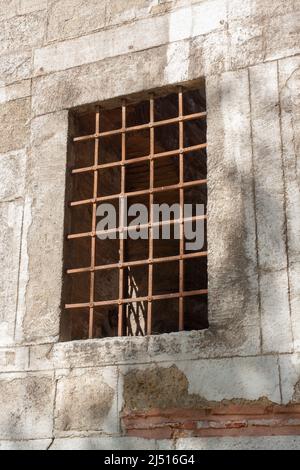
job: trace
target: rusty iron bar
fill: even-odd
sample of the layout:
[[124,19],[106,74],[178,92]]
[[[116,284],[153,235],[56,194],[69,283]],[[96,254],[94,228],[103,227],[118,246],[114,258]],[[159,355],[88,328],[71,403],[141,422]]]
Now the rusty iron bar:
[[151,262],[154,256],[153,228],[154,217],[153,216],[153,210],[154,196],[153,192],[154,184],[154,163],[153,156],[155,153],[155,129],[153,125],[154,123],[154,97],[155,96],[151,95],[150,100],[150,159],[149,198],[150,215],[149,222],[149,254],[148,277],[148,293],[147,316],[147,335],[151,335],[152,331],[152,313],[153,307],[152,303],[153,287],[153,265]]
[[[119,246],[119,295],[118,318],[118,336],[122,336],[124,328],[124,305],[122,304],[122,300],[124,297],[124,269],[122,266],[124,262],[125,254],[125,241],[122,233],[120,233]],[[122,163],[124,163],[126,159],[126,117],[127,110],[126,109],[126,101],[124,100],[122,104],[122,129],[125,129],[122,133]],[[125,167],[126,166],[122,165],[121,170],[121,198],[123,198],[126,191],[126,182]],[[121,207],[120,220],[123,227],[124,215],[124,206],[121,202]]]
[[[139,302],[149,302],[172,299],[176,299],[182,297],[187,298],[185,297],[190,297],[203,296],[208,294],[208,289],[198,289],[200,290],[188,291],[180,293],[170,293],[164,294],[154,295],[150,298],[146,296],[134,298],[130,298],[122,299],[121,302],[124,305],[127,304]],[[95,307],[101,307],[113,305],[119,305],[120,301],[118,298],[113,300],[100,301],[96,301],[92,304],[94,308]],[[76,309],[81,309],[90,307],[92,305],[89,303],[79,303],[77,304],[66,304],[65,307],[67,310]]]
[[[71,174],[79,174],[88,172],[92,172],[96,170],[108,169],[110,168],[130,165],[143,162],[148,162],[150,158],[150,153],[149,155],[140,157],[132,158],[128,160],[123,161],[119,161],[97,165],[97,167],[92,166],[72,169]],[[154,159],[158,159],[172,157],[178,157],[180,153],[190,153],[196,151],[202,150],[207,148],[207,143],[204,143],[193,146],[188,147],[159,153],[155,153],[152,157]]]
[[[140,266],[151,264],[159,264],[173,262],[181,260],[186,260],[203,257],[207,257],[208,254],[206,250],[202,252],[188,253],[189,254],[177,255],[171,256],[158,258],[154,258],[151,260],[147,259],[143,260],[130,261],[122,263],[115,263],[97,266],[93,269],[96,271],[102,271],[123,268],[131,267]],[[76,268],[67,270],[66,274],[70,275],[86,273],[91,271],[92,267],[86,267],[82,268]]]
[[[180,189],[182,188],[185,189],[191,188],[195,186],[206,185],[207,183],[207,179],[198,180],[187,182],[166,186],[156,188],[125,193],[122,197],[134,197],[139,196],[148,195],[152,193],[160,193]],[[88,204],[93,204],[99,202],[120,199],[120,193],[112,195],[94,198],[79,201],[71,202],[70,205],[71,207],[75,207]]]
[[154,122],[154,119],[152,122],[140,125],[130,127],[126,128],[122,127],[122,128],[110,131],[101,132],[99,131],[89,135],[76,137],[72,140],[75,142],[80,142],[92,140],[105,137],[119,135],[125,133],[133,132],[150,129],[155,127],[159,127],[178,123],[180,119],[185,120],[183,121],[188,121],[206,118],[207,114],[206,112],[200,112],[202,113],[197,113],[184,116],[181,118],[175,118],[159,121]]
[[[150,222],[146,224],[135,225],[117,228],[109,229],[108,230],[96,231],[96,235],[99,236],[111,234],[114,234],[139,230],[146,229],[150,227]],[[152,223],[153,228],[156,227],[160,227],[170,225],[175,225],[181,223],[181,219],[169,220],[157,222]],[[88,238],[92,236],[92,232],[82,232],[84,233],[71,234],[67,236],[67,240],[71,240],[84,238]],[[195,216],[191,217],[183,218],[183,223],[200,221],[201,220],[207,220],[207,215],[202,215],[200,216]]]
[[[93,203],[92,220],[92,226],[91,249],[91,262],[90,285],[90,296],[89,319],[89,338],[92,339],[93,337],[94,313],[94,309],[95,285],[95,275],[96,253],[96,236],[97,204],[96,202]],[[94,170],[93,189],[93,195],[94,199],[97,198],[98,192],[98,171]],[[98,164],[99,154],[99,138],[95,139],[94,160],[94,164],[95,168]],[[100,128],[100,111],[98,107],[96,114],[95,121],[95,132],[99,134]]]
[[[184,190],[182,186],[179,191],[180,193],[180,255],[181,257],[179,261],[179,293],[182,294],[184,290],[184,262],[182,258],[184,254]],[[183,92],[182,87],[180,87],[178,95],[179,121],[179,146],[181,150],[184,146],[184,123],[182,119],[183,115]],[[179,298],[179,331],[184,330],[184,299],[182,295]],[[184,154],[180,151],[179,162],[179,180],[181,187],[184,183]]]

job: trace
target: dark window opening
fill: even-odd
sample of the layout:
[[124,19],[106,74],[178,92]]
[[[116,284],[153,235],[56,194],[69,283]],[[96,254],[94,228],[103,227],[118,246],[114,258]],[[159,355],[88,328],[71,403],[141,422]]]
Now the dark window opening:
[[[69,170],[67,177],[66,240],[64,259],[65,269],[63,295],[63,309],[61,335],[62,340],[73,340],[104,337],[145,335],[204,329],[208,327],[207,300],[207,250],[206,223],[207,191],[206,114],[205,86],[201,85],[191,89],[181,87],[166,95],[156,93],[137,103],[129,97],[113,108],[99,106],[74,112],[70,117],[70,129],[71,139],[68,162]],[[144,238],[132,239],[129,232],[136,227],[129,228],[125,239],[120,236],[120,217],[124,213],[119,201],[125,197],[128,205],[141,204],[148,209],[148,216],[142,226]],[[115,209],[117,227],[109,228],[111,239],[100,239],[98,207],[104,203],[110,203]],[[187,220],[195,230],[199,219],[203,224],[203,244],[196,249],[191,249],[183,229]],[[181,211],[168,219],[157,222],[151,209],[154,204],[178,204]],[[185,204],[191,204],[193,208],[188,220],[183,209]],[[166,239],[162,239],[162,234],[167,225],[171,235]],[[193,209],[200,203],[205,209],[201,215]],[[128,215],[127,228],[135,217]]]

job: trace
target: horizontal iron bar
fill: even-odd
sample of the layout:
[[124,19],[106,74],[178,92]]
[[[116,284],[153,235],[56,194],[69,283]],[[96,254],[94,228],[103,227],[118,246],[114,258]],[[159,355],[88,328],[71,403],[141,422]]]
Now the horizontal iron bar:
[[125,133],[134,132],[141,130],[149,129],[159,127],[184,121],[188,121],[205,118],[208,114],[205,112],[199,112],[201,113],[196,113],[188,115],[182,117],[178,117],[160,121],[147,123],[145,124],[134,126],[129,127],[121,128],[114,130],[96,133],[88,135],[76,137],[72,140],[75,142],[79,142],[97,139],[98,138],[116,135]]
[[145,265],[154,264],[159,264],[177,261],[182,260],[186,260],[198,258],[203,257],[203,258],[208,256],[208,252],[207,251],[203,252],[191,253],[181,255],[177,255],[166,257],[157,258],[142,260],[133,261],[121,263],[114,263],[105,265],[95,266],[94,268],[88,267],[71,269],[67,270],[67,274],[70,275],[79,274],[88,272],[109,270],[116,269],[123,269],[129,267],[141,266]]
[[202,180],[197,180],[174,185],[159,187],[151,189],[137,191],[124,193],[124,194],[120,193],[108,196],[94,198],[72,202],[70,203],[70,207],[74,207],[83,205],[92,204],[99,202],[114,200],[121,198],[138,196],[147,195],[154,193],[160,193],[180,189],[187,189],[195,186],[202,185],[207,185],[207,179],[200,179]]
[[121,233],[133,231],[147,229],[145,228],[161,227],[171,225],[177,225],[183,223],[190,222],[194,222],[202,220],[207,220],[207,215],[200,215],[202,216],[197,216],[180,219],[173,220],[169,220],[158,222],[136,225],[110,229],[101,231],[96,231],[93,235],[93,232],[87,232],[75,234],[71,234],[67,236],[67,240],[86,238],[94,236],[99,236],[104,235]]
[[89,172],[93,172],[98,170],[116,167],[129,165],[142,162],[146,162],[150,160],[150,158],[157,159],[175,156],[207,148],[207,143],[202,143],[204,144],[200,144],[193,146],[187,147],[182,149],[178,149],[145,156],[133,158],[128,160],[122,161],[111,162],[111,163],[100,164],[96,166],[92,166],[80,168],[73,169],[71,174],[79,174]]
[[65,305],[65,309],[79,309],[97,307],[115,305],[120,305],[129,304],[146,301],[150,302],[155,301],[172,299],[190,297],[195,296],[208,295],[208,289],[200,289],[202,290],[186,291],[181,293],[162,294],[158,295],[154,295],[150,297],[147,296],[134,298],[123,299],[117,300],[119,299],[89,303],[67,304]]

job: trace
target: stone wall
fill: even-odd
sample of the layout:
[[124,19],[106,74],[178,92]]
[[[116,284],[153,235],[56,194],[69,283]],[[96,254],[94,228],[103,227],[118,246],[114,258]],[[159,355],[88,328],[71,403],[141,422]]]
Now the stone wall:
[[[300,3],[296,0],[132,0],[126,1],[66,0],[0,0],[0,167],[1,171],[0,200],[1,226],[0,237],[0,393],[2,404],[0,412],[0,448],[212,448],[299,447],[299,414],[295,407],[300,401],[300,245],[300,190],[299,186],[300,108],[299,78],[300,70]],[[203,331],[139,338],[116,338],[68,343],[59,343],[63,255],[65,179],[70,109],[193,80],[206,77],[208,116],[209,313],[210,329]],[[129,429],[124,420],[128,413],[151,413],[156,408],[159,417],[171,406],[175,416],[190,409],[211,410],[238,405],[263,408],[279,406],[291,413],[286,431],[275,428],[277,436],[228,437],[226,428],[207,437],[195,437],[193,432],[178,436],[172,433],[168,440],[142,439],[143,431],[133,437],[124,437]]]

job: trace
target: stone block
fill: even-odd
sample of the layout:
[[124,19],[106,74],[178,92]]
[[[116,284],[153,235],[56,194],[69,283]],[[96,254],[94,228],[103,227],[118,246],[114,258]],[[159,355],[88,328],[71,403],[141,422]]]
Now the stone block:
[[279,62],[279,80],[282,130],[283,158],[285,182],[286,202],[287,233],[289,264],[291,315],[294,339],[294,346],[297,351],[300,351],[300,289],[299,285],[300,267],[300,247],[299,243],[300,231],[300,185],[298,176],[299,172],[300,160],[300,94],[299,90],[300,68],[300,57],[293,57]]
[[243,0],[242,4],[239,0],[231,0],[228,4],[228,15],[229,19],[241,18],[245,18],[250,16],[254,17],[259,21],[263,21],[265,17],[270,18],[275,16],[279,16],[299,10],[299,5],[293,0],[285,0],[284,2],[281,0]]
[[41,46],[43,41],[45,31],[46,17],[45,13],[43,12],[38,12],[28,15],[22,15],[11,18],[1,23],[0,34],[0,55],[11,51],[18,51],[34,47]]
[[107,6],[110,2],[94,0],[89,0],[85,1],[79,0],[50,0],[48,7],[48,15],[47,38],[48,42],[63,40],[67,38],[81,36],[103,28],[106,22],[106,12]]
[[14,151],[0,156],[0,173],[3,181],[6,183],[0,186],[0,202],[10,201],[14,199],[22,198],[24,195],[25,175],[26,165],[26,154],[24,150],[20,150],[18,151]]
[[[221,73],[229,67],[230,63],[228,56],[228,37],[222,28],[205,35],[199,36],[192,40],[177,41],[154,48],[114,57],[110,57],[87,65],[83,65],[67,70],[54,73],[33,79],[33,115],[38,115],[95,102],[107,100],[128,94],[143,92],[158,87],[175,84],[181,81],[198,79],[203,76]],[[120,71],[119,80],[113,80],[112,76],[115,70]]]
[[294,344],[294,350],[300,353],[300,287],[299,283],[300,275],[300,262],[290,263],[289,271],[290,287],[290,293],[291,315],[291,321],[293,334]]
[[288,292],[288,279],[286,270],[275,272],[263,272],[260,276],[261,302],[262,343],[263,351],[268,353],[273,352],[291,352],[293,349],[293,337],[291,324],[290,311]]
[[[217,29],[222,29],[226,15],[226,9],[222,0],[216,0],[208,2],[189,8],[176,10],[169,14],[155,17],[151,17],[110,29],[34,50],[34,70],[36,75],[62,70],[102,60],[113,57],[157,47],[161,45],[187,39],[201,35],[207,34]],[[143,31],[149,32],[146,36]]]
[[23,205],[20,200],[12,202],[0,204],[0,218],[1,222],[0,239],[0,263],[1,267],[0,284],[0,345],[12,344],[14,337],[16,316],[19,267],[23,210]]
[[300,9],[298,2],[294,2],[297,6],[297,11],[283,15],[272,17],[266,26],[264,33],[265,45],[265,60],[270,61],[299,54],[300,50],[300,33],[299,29],[300,15]]
[[251,17],[247,18],[242,18],[230,21],[228,26],[230,37],[230,42],[228,46],[228,60],[230,60],[230,70],[234,70],[247,67],[251,65],[259,63],[264,60],[264,37],[263,22],[259,19]]
[[280,403],[279,371],[276,356],[262,357],[211,359],[193,361],[185,361],[173,363],[165,363],[160,365],[126,366],[120,366],[120,397],[124,397],[120,407],[126,410],[140,410],[176,408],[205,408],[216,404],[225,400],[233,403],[250,402],[256,402],[260,400],[264,403]]
[[279,359],[280,371],[281,386],[282,392],[282,398],[283,404],[294,403],[300,403],[300,354],[290,354],[288,355],[281,355]]
[[[33,80],[33,101],[32,99],[33,112],[36,116],[42,114],[98,101],[102,101],[126,94],[140,92],[158,86],[162,86],[167,84],[164,78],[166,63],[167,51],[167,47],[164,46],[155,50],[155,59],[154,61],[153,51],[143,51],[135,55],[125,55],[121,57],[114,58],[88,65],[79,67],[66,71],[55,73],[42,77],[37,78]],[[120,71],[119,80],[112,80],[112,75],[116,69]],[[148,64],[151,63],[150,70]]]
[[56,372],[57,384],[57,391],[55,411],[55,433],[57,437],[63,437],[69,435],[74,435],[75,433],[98,432],[113,434],[118,432],[117,386],[117,368],[109,367],[100,369],[98,368],[76,369]]
[[293,342],[290,319],[289,290],[287,271],[287,254],[286,233],[284,177],[282,155],[278,81],[278,72],[276,63],[257,65],[250,70],[251,98],[251,104],[253,128],[253,150],[255,181],[258,255],[261,281],[260,289],[261,293],[263,348],[264,352],[290,352],[293,346]]
[[13,440],[52,438],[53,414],[54,388],[54,382],[51,374],[28,375],[22,374],[2,374],[0,378],[0,393],[2,406],[0,412],[0,439]]
[[21,261],[25,292],[21,298],[17,335],[19,340],[38,341],[48,342],[59,334],[60,309],[62,280],[62,258],[64,230],[64,214],[65,178],[67,153],[68,113],[63,112],[37,118],[31,122],[31,155],[27,171],[28,187],[25,208],[22,257]]
[[269,437],[260,436],[258,437],[241,437],[195,438],[178,439],[176,442],[176,450],[180,451],[189,450],[298,450],[300,443],[300,436],[267,436]]
[[0,450],[15,451],[41,450],[47,450],[50,445],[53,441],[50,439],[39,439],[41,440],[36,439],[36,440],[15,441],[11,440],[0,441]]
[[27,79],[31,77],[32,63],[32,54],[31,50],[21,51],[11,52],[0,56],[0,86],[21,80]]
[[76,341],[72,342],[55,344],[51,356],[55,367],[60,368],[87,367],[97,367],[105,365],[111,365],[123,363],[138,362],[144,362],[148,360],[147,349],[148,339],[139,337],[129,338],[123,337],[121,338],[107,338],[83,341]]
[[[209,297],[214,300],[209,303],[209,321],[217,325],[217,332],[224,326],[220,339],[229,349],[234,342],[236,348],[251,337],[253,342],[250,347],[259,350],[260,346],[257,264],[252,158],[250,111],[248,73],[244,70],[207,78],[208,126],[208,202],[209,290]],[[222,340],[223,335],[228,338]]]
[[[53,358],[53,354],[54,342],[49,344],[42,344],[29,346],[30,353],[29,354],[29,359],[27,368],[34,371],[41,370],[52,370],[55,368]],[[58,363],[58,367],[65,367],[60,363]],[[80,366],[80,363],[75,365]],[[63,344],[62,342],[57,344]]]
[[24,15],[30,13],[47,9],[47,0],[20,0],[18,10],[18,14],[20,15]]
[[29,360],[29,348],[25,347],[19,347],[15,348],[0,348],[0,372],[19,372],[23,371],[27,368]]
[[129,0],[124,3],[117,0],[111,0],[107,2],[106,9],[106,18],[105,20],[106,26],[114,25],[129,21],[135,20],[141,17],[148,16],[152,13],[156,5],[148,5],[158,2],[151,2],[143,0]]
[[65,438],[55,439],[53,445],[51,446],[51,450],[121,450],[126,450],[130,451],[135,450],[152,450],[156,449],[156,443],[154,440],[148,439],[124,437],[89,437],[85,438]]
[[13,100],[29,97],[31,94],[31,84],[30,80],[22,80],[22,81],[9,85],[0,87],[0,104],[3,103]]
[[5,123],[5,126],[2,126],[2,130],[0,138],[0,154],[8,152],[11,150],[16,150],[24,147],[27,145],[29,136],[28,127],[28,123],[30,116],[30,100],[27,98],[13,101],[0,105],[0,122]]
[[9,19],[17,15],[18,12],[19,0],[0,0],[0,21]]

